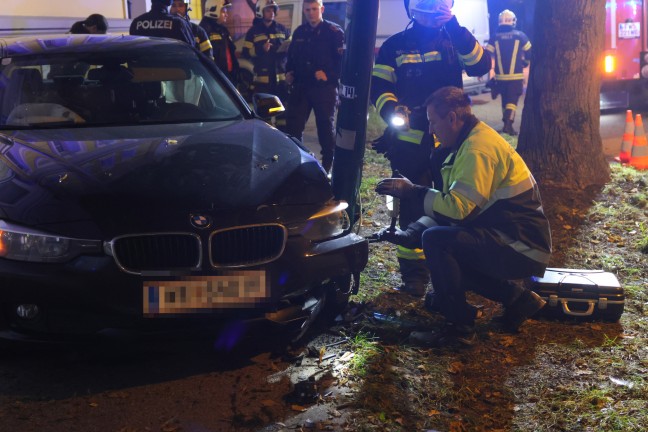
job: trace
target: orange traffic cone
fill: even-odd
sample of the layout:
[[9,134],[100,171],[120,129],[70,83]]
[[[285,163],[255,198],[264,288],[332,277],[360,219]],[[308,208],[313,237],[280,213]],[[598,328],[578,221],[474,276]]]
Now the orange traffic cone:
[[633,115],[632,110],[627,110],[626,114],[625,129],[622,139],[621,149],[618,160],[623,163],[628,163],[630,160],[633,143],[634,135],[634,130],[635,126],[633,120]]
[[641,115],[637,113],[635,121],[635,130],[633,144],[629,164],[638,169],[648,169],[648,142],[646,138]]

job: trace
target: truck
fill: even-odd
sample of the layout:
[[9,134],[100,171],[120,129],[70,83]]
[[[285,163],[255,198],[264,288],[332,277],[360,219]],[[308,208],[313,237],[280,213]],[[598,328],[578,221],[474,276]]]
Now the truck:
[[647,99],[648,89],[648,35],[646,31],[648,12],[648,2],[641,0],[606,0],[605,40],[601,65],[602,81],[600,99],[600,106],[602,110],[635,107],[642,107]]

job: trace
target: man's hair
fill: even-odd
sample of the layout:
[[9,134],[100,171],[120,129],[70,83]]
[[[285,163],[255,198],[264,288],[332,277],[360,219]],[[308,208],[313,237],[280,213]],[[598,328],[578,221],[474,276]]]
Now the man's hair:
[[323,6],[323,0],[303,0],[303,3],[317,3],[321,6]]
[[448,115],[448,113],[452,111],[456,113],[458,118],[464,121],[468,119],[472,115],[471,108],[471,100],[469,96],[464,93],[462,89],[452,86],[447,86],[438,89],[429,96],[424,103],[426,107],[431,106],[436,114],[442,118]]
[[83,23],[87,26],[96,26],[98,33],[105,34],[108,29],[108,21],[103,15],[99,14],[90,14]]

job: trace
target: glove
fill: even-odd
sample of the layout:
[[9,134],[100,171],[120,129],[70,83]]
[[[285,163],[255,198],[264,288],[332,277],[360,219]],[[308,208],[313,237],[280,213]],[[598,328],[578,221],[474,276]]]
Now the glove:
[[403,177],[404,178],[387,178],[380,181],[377,185],[375,190],[378,194],[385,195],[390,195],[397,198],[407,199],[412,198],[415,193],[416,189],[415,185],[408,179]]
[[406,248],[413,249],[422,247],[422,234],[427,228],[425,225],[419,222],[410,223],[405,231],[401,230],[397,228],[392,231],[388,228],[385,228],[378,232],[376,236],[379,241],[386,241]]
[[383,135],[376,139],[371,142],[372,147],[378,154],[384,154],[386,158],[388,154],[391,150],[394,142],[394,132],[391,128],[387,127],[384,131]]
[[499,89],[498,82],[495,78],[491,78],[488,82],[486,86],[488,88],[491,90],[491,96],[493,100],[497,98],[500,93]]

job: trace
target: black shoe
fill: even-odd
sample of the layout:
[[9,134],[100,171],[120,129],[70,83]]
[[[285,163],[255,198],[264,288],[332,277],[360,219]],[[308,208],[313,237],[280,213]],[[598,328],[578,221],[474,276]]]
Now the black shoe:
[[523,322],[532,317],[543,308],[546,303],[538,294],[530,290],[525,290],[512,304],[507,307],[502,318],[502,322],[506,331],[513,333],[516,333]]
[[411,332],[408,338],[409,342],[413,345],[432,348],[449,347],[464,347],[473,346],[477,340],[477,336],[473,325],[460,325],[449,323],[442,328],[436,331],[415,331]]

